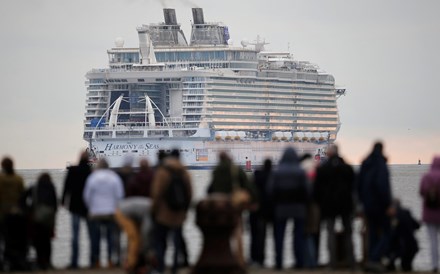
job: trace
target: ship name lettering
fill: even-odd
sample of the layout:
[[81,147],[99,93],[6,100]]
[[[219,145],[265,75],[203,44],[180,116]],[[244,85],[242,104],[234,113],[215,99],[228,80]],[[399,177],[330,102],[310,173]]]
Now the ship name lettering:
[[137,145],[130,144],[124,145],[118,145],[110,144],[106,144],[105,150],[107,151],[112,150],[133,150],[137,148]]
[[159,145],[150,143],[146,143],[146,146],[145,144],[146,149],[158,149],[159,147]]

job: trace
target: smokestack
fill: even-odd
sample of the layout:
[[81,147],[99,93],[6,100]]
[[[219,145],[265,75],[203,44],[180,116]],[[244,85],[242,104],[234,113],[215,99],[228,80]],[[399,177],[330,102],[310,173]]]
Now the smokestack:
[[177,21],[176,16],[175,9],[165,8],[163,10],[164,14],[165,24],[168,25],[177,25]]
[[192,9],[194,24],[204,24],[205,22],[204,23],[203,9],[201,8],[192,8]]

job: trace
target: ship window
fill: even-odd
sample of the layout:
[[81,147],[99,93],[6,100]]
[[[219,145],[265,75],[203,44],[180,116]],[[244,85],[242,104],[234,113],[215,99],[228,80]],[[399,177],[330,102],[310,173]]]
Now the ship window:
[[138,79],[138,82],[144,82],[144,79]]
[[159,82],[163,80],[162,78],[156,78],[156,81]]
[[139,151],[137,150],[132,150],[133,153],[137,153]]
[[125,153],[129,152],[126,150],[121,151],[124,153]]

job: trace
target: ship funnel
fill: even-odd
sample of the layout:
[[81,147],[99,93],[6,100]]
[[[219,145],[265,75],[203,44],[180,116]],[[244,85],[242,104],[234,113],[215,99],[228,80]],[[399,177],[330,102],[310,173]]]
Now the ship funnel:
[[206,23],[204,21],[203,9],[201,8],[192,8],[192,9],[194,24],[202,24]]
[[[165,22],[166,25],[177,25],[177,21],[176,16],[175,9],[165,8],[163,10]],[[202,17],[203,19],[203,15],[202,13]]]

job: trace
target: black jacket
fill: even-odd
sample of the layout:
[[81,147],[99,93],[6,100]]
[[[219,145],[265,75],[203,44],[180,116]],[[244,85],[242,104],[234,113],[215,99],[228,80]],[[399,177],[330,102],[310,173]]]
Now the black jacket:
[[83,200],[83,192],[85,184],[87,177],[91,174],[91,169],[87,162],[88,161],[81,161],[78,166],[70,167],[67,175],[65,181],[63,193],[62,198],[62,204],[68,208],[71,213],[77,214],[81,216],[86,217],[88,212]]
[[317,172],[314,187],[314,197],[320,207],[322,218],[330,218],[342,215],[352,214],[354,207],[354,203],[353,199],[355,190],[355,176],[352,167],[345,163],[341,157],[337,156],[332,156],[323,164],[317,169]]

